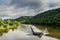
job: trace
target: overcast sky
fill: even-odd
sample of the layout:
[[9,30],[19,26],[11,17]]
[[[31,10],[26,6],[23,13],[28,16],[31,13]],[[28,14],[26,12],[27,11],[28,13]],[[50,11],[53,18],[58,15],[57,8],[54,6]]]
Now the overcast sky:
[[0,17],[7,18],[14,18],[24,16],[33,16],[40,13],[41,11],[48,10],[48,9],[58,7],[56,8],[60,7],[60,0],[0,0]]

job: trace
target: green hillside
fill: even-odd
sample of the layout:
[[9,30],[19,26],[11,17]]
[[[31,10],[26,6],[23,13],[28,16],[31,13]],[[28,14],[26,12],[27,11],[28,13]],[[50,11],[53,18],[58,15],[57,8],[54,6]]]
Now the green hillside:
[[[31,24],[38,24],[51,25],[60,25],[60,8],[57,9],[49,10],[45,12],[39,14],[33,17],[29,20]],[[27,21],[26,23],[28,23]],[[28,20],[28,19],[27,18],[27,20]]]

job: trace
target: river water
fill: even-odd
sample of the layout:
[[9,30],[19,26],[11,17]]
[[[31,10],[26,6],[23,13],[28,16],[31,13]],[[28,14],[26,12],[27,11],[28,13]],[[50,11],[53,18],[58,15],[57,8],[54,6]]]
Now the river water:
[[[43,36],[40,38],[36,36],[32,35],[27,35],[29,32],[29,28],[28,31],[26,27],[26,29],[22,30],[21,31],[19,27],[18,29],[17,29],[13,31],[10,30],[9,32],[0,37],[0,40],[58,40],[58,39],[50,37],[44,36]],[[27,30],[25,31],[23,30]],[[27,26],[28,26],[28,25],[27,24]],[[30,31],[30,33],[31,33],[31,32]]]

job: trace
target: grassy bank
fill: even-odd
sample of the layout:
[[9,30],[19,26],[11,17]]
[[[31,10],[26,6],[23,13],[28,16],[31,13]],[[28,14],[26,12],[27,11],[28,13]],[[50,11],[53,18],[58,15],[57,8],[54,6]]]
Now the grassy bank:
[[45,26],[39,25],[35,25],[36,27],[40,29],[44,29],[47,28],[49,33],[50,34],[45,35],[47,36],[56,37],[54,38],[59,38],[60,40],[60,29],[57,27],[55,28],[51,26]]

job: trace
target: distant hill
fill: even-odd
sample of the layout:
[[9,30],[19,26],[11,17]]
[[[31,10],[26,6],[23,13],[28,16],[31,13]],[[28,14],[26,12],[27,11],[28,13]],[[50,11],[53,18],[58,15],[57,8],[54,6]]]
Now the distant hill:
[[[51,25],[60,25],[60,8],[56,9],[49,10],[45,12],[39,14],[33,17],[29,20],[32,25],[33,24],[38,24]],[[28,23],[29,23],[29,22],[25,22]],[[27,18],[27,20],[28,20],[28,19]]]

